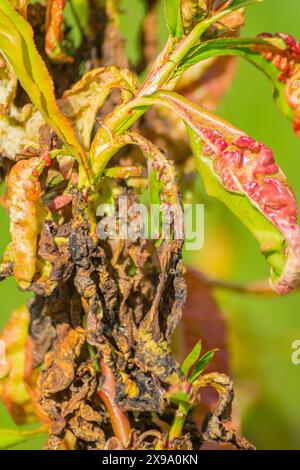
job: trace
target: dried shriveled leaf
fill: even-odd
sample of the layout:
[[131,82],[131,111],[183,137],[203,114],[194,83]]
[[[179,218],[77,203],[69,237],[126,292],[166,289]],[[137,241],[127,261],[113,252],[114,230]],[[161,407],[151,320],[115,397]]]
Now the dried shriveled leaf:
[[6,61],[4,57],[0,53],[0,115],[7,114],[14,100],[16,92],[17,84],[17,79],[15,74],[10,64]]
[[69,90],[65,92],[62,98],[59,102],[60,108],[64,114],[69,120],[75,128],[84,148],[88,150],[90,146],[92,132],[97,114],[100,108],[107,98],[110,92],[114,88],[120,88],[122,93],[123,100],[130,98],[134,92],[135,88],[135,80],[128,70],[120,70],[114,67],[103,68],[95,69],[84,75],[82,79],[78,82]]
[[12,254],[14,266],[14,275],[16,280],[23,289],[27,289],[30,285],[34,277],[36,271],[37,239],[40,229],[41,222],[47,214],[46,210],[43,206],[39,198],[40,194],[40,185],[37,172],[38,169],[44,162],[43,158],[34,157],[28,160],[21,160],[15,164],[10,173],[7,180],[7,199],[10,217],[10,230],[12,241]]
[[0,6],[0,49],[2,53],[12,66],[22,86],[29,96],[32,102],[41,113],[46,122],[56,133],[70,150],[71,154],[75,157],[87,172],[86,155],[79,142],[74,131],[69,122],[59,109],[55,98],[53,84],[49,74],[43,61],[36,48],[33,37],[33,31],[29,23],[13,9],[8,0],[2,0]]
[[22,424],[35,422],[36,418],[30,400],[24,381],[25,367],[25,352],[28,335],[29,319],[29,313],[27,308],[24,306],[13,312],[11,318],[7,324],[2,334],[0,340],[5,344],[5,351],[7,366],[6,374],[0,379],[0,398],[10,413],[12,417],[17,424]]
[[202,107],[193,104],[187,100],[172,92],[159,92],[142,101],[166,106],[178,113],[188,126],[193,150],[196,156],[198,169],[203,178],[208,193],[222,201],[246,226],[258,240],[262,251],[272,268],[271,282],[275,290],[282,294],[289,292],[298,285],[300,273],[300,229],[297,224],[298,206],[293,192],[288,185],[282,172],[276,164],[271,149],[249,137],[241,131]]
[[251,444],[242,436],[232,428],[231,417],[233,397],[234,398],[233,384],[229,377],[223,374],[215,373],[211,373],[200,377],[194,385],[199,391],[203,387],[212,387],[218,392],[219,398],[218,404],[212,412],[208,413],[202,425],[202,437],[204,441],[233,444],[237,449],[250,450],[255,450],[254,446]]
[[189,30],[194,26],[195,22],[200,20],[207,14],[208,10],[208,4],[207,0],[181,0],[181,13],[183,25],[185,30]]
[[14,106],[11,106],[8,113],[0,115],[0,151],[2,156],[12,160],[16,160],[19,158],[26,156],[33,156],[41,150],[43,146],[43,135],[47,130],[46,124],[39,111],[35,111],[31,105],[25,105],[23,109],[19,109]]

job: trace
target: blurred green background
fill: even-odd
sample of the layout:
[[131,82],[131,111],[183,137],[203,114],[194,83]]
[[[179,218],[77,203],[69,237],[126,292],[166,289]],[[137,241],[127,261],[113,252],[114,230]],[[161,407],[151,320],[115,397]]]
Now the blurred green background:
[[[281,298],[264,299],[218,292],[216,295],[228,320],[229,327],[231,363],[236,386],[236,402],[241,414],[244,433],[258,449],[300,449],[300,366],[291,364],[292,342],[300,338],[300,293]],[[292,132],[292,127],[279,112],[273,102],[269,83],[259,72],[244,62],[240,62],[233,85],[217,112],[254,137],[273,148],[278,162],[286,174],[300,201],[300,176],[299,171],[300,143]],[[243,281],[260,279],[268,277],[268,267],[259,252],[256,243],[240,223],[215,202],[207,209],[206,226],[206,245],[210,245],[210,236],[214,243],[214,258],[209,267],[209,259],[200,253],[198,259],[199,267],[208,266],[211,274],[221,273],[229,279]],[[274,33],[280,31],[289,32],[300,39],[300,0],[268,0],[264,3],[247,8],[247,21],[242,35],[252,36],[265,31]],[[126,0],[122,2],[122,10],[128,14],[122,18],[122,30],[128,41],[127,47],[132,61],[136,61],[138,52],[136,48],[140,22],[144,7],[142,0]],[[22,304],[26,296],[19,291],[11,279],[0,284],[0,328],[4,326],[13,308]],[[2,253],[8,241],[8,220],[4,210],[0,207],[0,218],[1,228],[0,249]],[[0,427],[14,426],[4,409],[0,407]],[[41,449],[43,439],[39,438],[19,448]],[[161,39],[166,36],[163,17],[161,13]],[[209,221],[213,226],[207,228]]]

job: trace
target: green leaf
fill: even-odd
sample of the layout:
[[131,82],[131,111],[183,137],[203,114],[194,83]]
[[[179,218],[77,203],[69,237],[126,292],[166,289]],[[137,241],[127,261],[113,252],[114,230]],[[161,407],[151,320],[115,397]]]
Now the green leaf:
[[243,58],[265,74],[272,84],[274,99],[281,112],[290,120],[294,120],[294,111],[287,101],[286,93],[287,85],[278,79],[280,72],[271,61],[265,59],[262,52],[266,47],[281,51],[285,50],[286,46],[283,40],[278,38],[263,39],[261,38],[219,38],[221,39],[212,40],[195,47],[179,66],[171,80],[178,78],[186,70],[192,66],[207,59],[222,56],[238,56]]
[[199,357],[201,353],[202,346],[201,341],[199,341],[188,355],[184,361],[181,366],[181,371],[183,375],[187,376],[189,371],[194,365],[199,358]]
[[[297,224],[298,207],[294,194],[287,183],[284,175],[274,161],[272,151],[261,143],[257,142],[235,127],[206,109],[190,102],[175,93],[162,91],[143,99],[142,104],[150,103],[168,107],[179,114],[188,126],[193,150],[197,160],[198,169],[203,179],[208,194],[222,201],[245,225],[253,234],[259,242],[261,249],[271,266],[271,282],[274,289],[281,294],[289,292],[299,284],[300,272],[300,228]],[[243,144],[238,144],[242,141],[252,141],[252,150]],[[218,137],[219,143],[214,142]]]
[[8,449],[16,446],[36,437],[37,435],[42,433],[46,431],[43,429],[39,429],[32,431],[21,431],[10,429],[0,429],[0,450]]
[[202,357],[195,366],[194,370],[189,379],[190,382],[192,383],[200,376],[203,371],[207,366],[214,356],[215,352],[219,350],[218,349],[214,349],[214,350],[208,352],[204,355]]
[[20,15],[15,11],[8,0],[1,0],[0,7],[0,49],[13,68],[22,86],[47,123],[57,134],[68,148],[72,154],[83,167],[88,175],[89,172],[86,161],[86,155],[80,144],[72,127],[67,119],[60,110],[57,104],[55,97],[53,83],[45,65],[35,46],[33,35],[33,31],[29,23]]
[[231,4],[229,6],[230,9],[238,9],[244,7],[245,7],[252,4],[259,3],[263,2],[265,0],[232,0]]
[[180,6],[181,0],[165,0],[165,14],[168,28],[171,35],[171,36],[175,38],[175,37],[182,38],[183,34],[183,29],[181,17],[181,11]]

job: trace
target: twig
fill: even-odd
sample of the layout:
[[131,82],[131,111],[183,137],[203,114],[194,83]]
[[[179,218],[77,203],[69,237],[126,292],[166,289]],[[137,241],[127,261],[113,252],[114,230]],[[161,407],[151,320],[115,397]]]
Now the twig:
[[238,293],[242,294],[258,296],[265,297],[280,297],[280,294],[272,290],[268,280],[264,280],[260,281],[252,282],[248,284],[243,284],[217,279],[206,275],[198,271],[192,270],[189,269],[189,272],[202,282],[208,286],[215,289],[220,289],[227,290]]

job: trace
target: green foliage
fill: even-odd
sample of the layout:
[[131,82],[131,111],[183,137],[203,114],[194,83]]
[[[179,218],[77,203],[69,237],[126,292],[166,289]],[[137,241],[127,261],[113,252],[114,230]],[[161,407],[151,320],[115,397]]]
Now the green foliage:
[[0,429],[0,450],[5,450],[16,446],[24,443],[34,438],[39,434],[43,433],[45,429],[41,429],[29,431],[21,431],[10,429]]
[[183,29],[181,17],[181,13],[180,6],[181,0],[165,0],[165,13],[167,25],[170,33],[172,37],[181,39],[183,35]]

